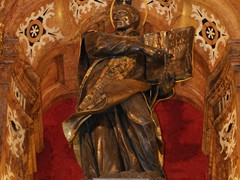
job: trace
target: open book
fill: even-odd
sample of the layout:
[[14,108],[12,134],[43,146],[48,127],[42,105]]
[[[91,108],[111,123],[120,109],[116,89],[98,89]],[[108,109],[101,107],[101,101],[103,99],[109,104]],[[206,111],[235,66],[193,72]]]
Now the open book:
[[143,39],[144,43],[150,46],[157,47],[164,50],[168,53],[173,55],[172,59],[166,56],[164,59],[164,61],[154,62],[150,60],[147,60],[146,67],[147,73],[146,71],[146,76],[147,80],[152,81],[158,81],[166,74],[174,74],[175,76],[176,82],[186,80],[192,77],[193,62],[192,58],[193,50],[193,43],[195,32],[195,28],[191,26],[183,28],[170,30],[171,31],[163,31],[156,33],[148,33],[143,35]]

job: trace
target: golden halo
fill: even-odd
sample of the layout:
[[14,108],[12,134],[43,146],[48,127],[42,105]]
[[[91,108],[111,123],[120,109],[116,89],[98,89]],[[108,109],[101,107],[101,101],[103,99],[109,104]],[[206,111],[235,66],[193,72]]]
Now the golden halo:
[[[144,0],[145,8],[145,13],[144,17],[142,21],[142,24],[141,22],[136,30],[137,30],[137,31],[141,29],[144,25],[147,19],[148,13],[148,9],[147,0]],[[115,30],[115,26],[113,22],[113,8],[116,1],[117,0],[113,0],[112,5],[111,3],[110,14],[110,19],[111,23]]]

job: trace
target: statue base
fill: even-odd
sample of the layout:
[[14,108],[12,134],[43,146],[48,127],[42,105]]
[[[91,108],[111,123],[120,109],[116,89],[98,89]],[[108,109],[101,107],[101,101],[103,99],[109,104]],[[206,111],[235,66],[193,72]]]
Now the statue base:
[[97,178],[93,178],[93,180],[166,180],[166,179],[160,176],[159,172],[138,172],[128,171],[124,171],[122,172],[110,175],[104,176]]

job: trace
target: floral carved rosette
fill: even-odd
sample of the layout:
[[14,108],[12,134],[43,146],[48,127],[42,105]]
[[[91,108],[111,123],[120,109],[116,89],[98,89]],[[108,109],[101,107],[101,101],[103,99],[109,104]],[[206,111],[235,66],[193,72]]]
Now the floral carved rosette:
[[209,60],[211,65],[213,66],[218,58],[219,56],[219,45],[222,44],[225,48],[229,36],[225,29],[225,27],[220,24],[220,21],[215,18],[213,14],[209,15],[211,16],[209,17],[205,9],[201,9],[199,6],[193,5],[192,6],[192,13],[191,17],[199,22],[199,25],[196,30],[195,39],[196,43],[199,39],[200,41],[199,46],[204,48],[204,51],[208,51],[209,53]]
[[107,6],[107,4],[105,0],[72,0],[70,4],[69,5],[69,10],[72,11],[76,23],[79,23],[82,18],[82,15],[90,13],[93,9],[97,10],[101,8],[103,8]]
[[[170,26],[174,17],[174,13],[177,13],[178,7],[176,1],[177,0],[148,0],[148,2],[147,2],[149,10],[155,9],[157,13],[161,15],[161,16],[165,16],[165,19],[168,25]],[[144,3],[141,5],[144,6]]]
[[52,28],[48,27],[46,21],[50,18],[51,18],[56,14],[53,12],[54,8],[54,3],[46,5],[46,8],[42,7],[41,8],[36,15],[35,15],[34,11],[31,15],[31,16],[25,19],[26,23],[24,24],[20,24],[20,28],[17,30],[16,34],[20,41],[21,42],[25,42],[27,43],[27,47],[26,54],[29,58],[31,65],[33,61],[36,54],[37,49],[41,49],[42,46],[46,45],[46,40],[52,41],[53,42],[56,40],[62,39],[63,37],[58,27],[54,27]]

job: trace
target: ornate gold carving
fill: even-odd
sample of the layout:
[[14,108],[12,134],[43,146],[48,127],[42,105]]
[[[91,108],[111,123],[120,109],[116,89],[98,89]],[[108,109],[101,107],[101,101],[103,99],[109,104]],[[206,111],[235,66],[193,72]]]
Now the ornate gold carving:
[[235,149],[236,143],[236,139],[237,121],[237,115],[236,108],[234,108],[232,112],[229,112],[227,117],[226,120],[226,124],[223,125],[222,129],[218,132],[219,134],[219,139],[221,147],[221,153],[223,153],[224,151],[225,155],[224,160],[225,160],[230,157]]
[[182,1],[172,0],[148,0],[147,3],[147,5],[150,11],[154,10],[161,16],[165,16],[165,20],[169,27],[172,23],[174,18],[174,13],[175,15],[178,11],[178,4]]
[[219,177],[223,177],[220,179],[232,179],[232,177],[239,177],[239,172],[235,167],[239,152],[238,148],[238,134],[237,127],[238,121],[237,98],[236,85],[234,79],[234,73],[231,65],[228,58],[226,56],[209,77],[207,82],[206,101],[203,136],[203,148],[205,153],[209,154],[209,158],[210,162],[209,164],[210,168],[211,179],[219,179]]
[[[11,67],[10,73],[12,77],[12,79],[7,96],[6,111],[7,114],[5,122],[6,122],[3,147],[3,152],[4,156],[2,158],[3,163],[7,162],[8,166],[2,165],[3,170],[4,174],[0,174],[1,177],[5,177],[8,179],[32,179],[34,171],[36,173],[36,153],[40,153],[43,148],[43,127],[42,122],[41,101],[41,97],[39,92],[40,88],[40,80],[38,76],[35,72],[30,65],[22,61],[16,61]],[[4,60],[5,62],[6,55],[4,51]],[[4,38],[4,43],[6,42]]]
[[22,93],[20,91],[17,85],[16,84],[16,83],[12,77],[11,88],[12,92],[15,98],[19,103],[24,110],[26,110],[26,99]]
[[6,164],[5,168],[6,168],[5,172],[2,172],[1,177],[3,179],[14,179],[15,177],[14,173],[12,172],[11,163],[12,165],[11,160],[9,164]]
[[25,137],[26,130],[23,128],[19,121],[16,110],[11,108],[9,105],[7,108],[7,122],[6,127],[7,125],[8,131],[7,142],[13,155],[18,158],[19,157],[24,153],[23,145]]

